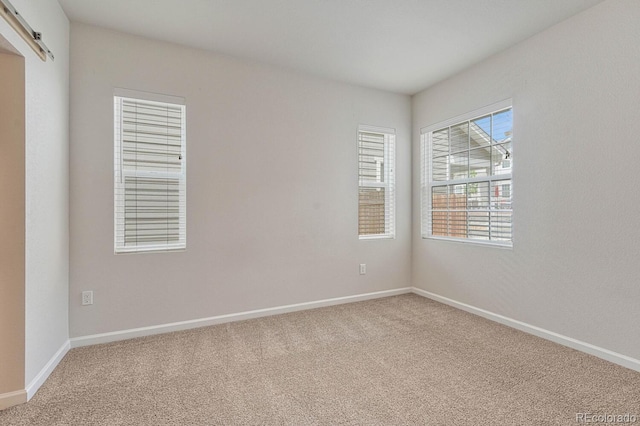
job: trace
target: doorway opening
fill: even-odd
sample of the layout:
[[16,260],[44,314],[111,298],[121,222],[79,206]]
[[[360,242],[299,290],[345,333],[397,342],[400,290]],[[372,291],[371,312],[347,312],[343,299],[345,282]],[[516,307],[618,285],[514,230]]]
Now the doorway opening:
[[26,401],[25,380],[25,60],[6,39],[0,36],[0,104],[0,347],[0,409]]

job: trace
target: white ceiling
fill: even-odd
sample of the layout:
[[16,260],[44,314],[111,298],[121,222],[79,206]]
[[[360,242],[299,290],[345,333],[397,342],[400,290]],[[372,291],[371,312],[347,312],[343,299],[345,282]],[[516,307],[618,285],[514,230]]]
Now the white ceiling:
[[70,20],[83,22],[155,39],[164,40],[310,73],[337,80],[400,93],[413,94],[475,63],[602,1],[600,0],[59,0]]

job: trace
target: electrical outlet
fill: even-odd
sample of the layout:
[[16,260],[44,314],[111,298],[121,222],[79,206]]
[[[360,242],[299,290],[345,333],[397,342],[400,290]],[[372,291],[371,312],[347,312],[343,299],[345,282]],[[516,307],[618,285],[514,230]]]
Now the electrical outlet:
[[360,275],[365,275],[366,273],[366,264],[360,264],[359,267],[359,271]]
[[93,292],[91,291],[83,291],[82,294],[82,305],[92,305],[93,303]]

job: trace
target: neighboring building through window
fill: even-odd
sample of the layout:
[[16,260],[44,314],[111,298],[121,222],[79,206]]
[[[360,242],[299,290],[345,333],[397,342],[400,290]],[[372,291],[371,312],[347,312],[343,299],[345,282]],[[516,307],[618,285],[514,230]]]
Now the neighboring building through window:
[[121,90],[114,97],[114,129],[115,153],[114,157],[115,199],[115,253],[186,249],[186,111],[183,99],[158,95],[142,94]]
[[358,131],[359,191],[358,220],[359,237],[363,239],[378,238],[395,238],[395,130],[368,126],[360,126]]
[[510,246],[513,240],[512,223],[512,182],[513,150],[512,139],[513,117],[510,100],[422,130],[422,164],[423,168],[422,185],[422,238],[440,238],[477,241]]

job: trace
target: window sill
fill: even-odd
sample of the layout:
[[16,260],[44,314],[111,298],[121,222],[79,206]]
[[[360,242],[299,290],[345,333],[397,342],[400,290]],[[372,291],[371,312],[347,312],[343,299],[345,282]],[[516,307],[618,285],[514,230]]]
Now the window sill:
[[144,248],[135,248],[119,249],[114,251],[115,255],[143,254],[156,253],[165,253],[182,252],[186,251],[186,247],[146,247]]
[[431,240],[444,241],[456,243],[472,245],[490,247],[501,249],[506,249],[513,250],[513,242],[504,242],[490,241],[458,238],[423,235],[422,237],[423,240]]
[[395,239],[395,235],[368,235],[364,236],[360,235],[358,240],[388,240]]

